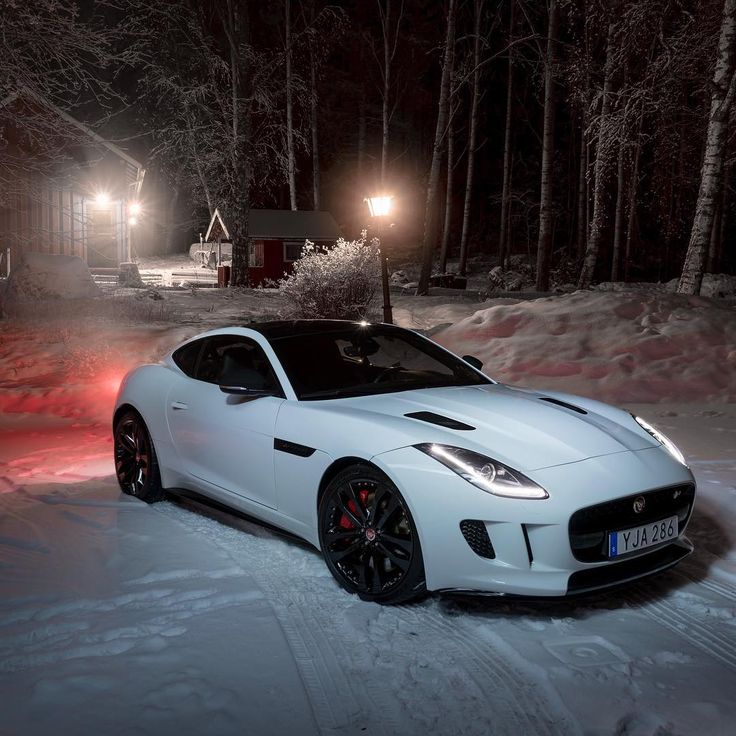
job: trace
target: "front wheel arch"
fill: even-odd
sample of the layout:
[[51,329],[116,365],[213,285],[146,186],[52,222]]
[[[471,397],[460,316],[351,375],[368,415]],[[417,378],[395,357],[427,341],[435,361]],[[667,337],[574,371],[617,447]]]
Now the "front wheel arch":
[[325,491],[332,479],[337,476],[340,472],[353,465],[365,465],[371,467],[380,472],[384,472],[379,468],[368,460],[355,456],[346,456],[333,461],[324,472],[320,481],[316,498],[316,510],[318,511]]
[[130,411],[136,413],[145,423],[145,420],[139,410],[133,405],[128,403],[124,403],[119,406],[115,411],[112,420],[112,428],[113,433],[121,417],[126,413]]
[[[404,496],[388,474],[373,463],[356,457],[355,461],[344,463],[328,480],[320,497],[318,512],[319,545],[328,568],[341,587],[365,600],[387,604],[403,603],[424,597],[427,593],[426,580],[420,536],[411,512]],[[347,507],[345,503],[345,487],[348,487]],[[358,511],[358,507],[364,509],[368,515]],[[353,483],[360,487],[357,494]],[[362,522],[354,515],[360,513]]]

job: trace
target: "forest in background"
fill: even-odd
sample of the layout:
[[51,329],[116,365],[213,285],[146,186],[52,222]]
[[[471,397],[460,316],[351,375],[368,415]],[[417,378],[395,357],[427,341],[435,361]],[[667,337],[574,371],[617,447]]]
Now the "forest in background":
[[736,0],[456,0],[274,1],[136,0],[44,0],[31,4],[1,0],[4,34],[0,44],[0,89],[5,94],[22,85],[93,123],[107,137],[144,156],[172,193],[169,205],[192,231],[201,230],[215,206],[227,211],[233,228],[235,282],[246,280],[249,206],[331,210],[350,235],[369,224],[363,198],[380,190],[397,197],[392,247],[417,257],[422,265],[419,292],[427,291],[429,273],[446,271],[447,259],[463,274],[469,257],[481,255],[504,265],[510,253],[526,253],[536,268],[537,288],[547,290],[551,278],[586,285],[598,280],[666,280],[680,275],[680,291],[697,294],[703,272],[734,272],[733,230],[734,96],[736,92]]

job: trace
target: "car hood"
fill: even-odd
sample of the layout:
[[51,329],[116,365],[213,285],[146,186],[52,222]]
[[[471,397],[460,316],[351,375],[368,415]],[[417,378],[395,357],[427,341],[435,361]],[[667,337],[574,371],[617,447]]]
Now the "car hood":
[[[386,418],[387,441],[396,441],[395,432],[400,429],[406,444],[429,442],[452,444],[483,453],[520,470],[535,470],[620,452],[640,450],[660,446],[655,440],[636,424],[628,413],[588,399],[554,392],[537,392],[496,384],[480,386],[425,389],[396,393],[332,400],[328,411],[379,422],[381,416]],[[468,425],[474,429],[452,429],[405,415],[425,411]]]

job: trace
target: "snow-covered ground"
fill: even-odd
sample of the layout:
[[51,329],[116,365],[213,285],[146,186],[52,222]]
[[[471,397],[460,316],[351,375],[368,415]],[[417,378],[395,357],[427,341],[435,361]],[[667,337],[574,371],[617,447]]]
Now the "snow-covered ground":
[[211,295],[197,319],[174,317],[171,323],[143,324],[88,318],[68,329],[49,317],[42,328],[30,321],[3,322],[0,343],[0,735],[65,734],[419,734],[625,734],[641,736],[733,734],[736,728],[736,403],[736,309],[677,297],[593,293],[532,302],[479,304],[405,299],[395,310],[400,322],[425,329],[449,323],[435,338],[460,352],[480,355],[490,375],[517,382],[606,397],[654,421],[683,448],[699,482],[699,496],[689,531],[697,551],[673,571],[618,591],[566,601],[430,598],[418,604],[388,608],[362,602],[337,588],[316,550],[257,524],[189,500],[175,499],[150,507],[120,493],[113,479],[108,422],[117,382],[130,365],[150,359],[209,324],[242,322],[258,305]]

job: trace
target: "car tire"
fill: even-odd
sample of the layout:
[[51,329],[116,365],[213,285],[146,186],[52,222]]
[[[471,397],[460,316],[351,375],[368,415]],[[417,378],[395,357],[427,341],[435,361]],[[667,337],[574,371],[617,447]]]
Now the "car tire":
[[320,546],[328,568],[341,586],[364,600],[385,604],[398,604],[426,596],[426,583],[420,542],[416,527],[406,502],[393,482],[373,465],[357,464],[342,470],[329,482],[320,500],[318,512]]
[[147,503],[154,503],[163,499],[165,494],[162,484],[156,453],[150,434],[143,419],[136,411],[130,410],[121,415],[114,427],[114,457],[117,480],[122,491]]

